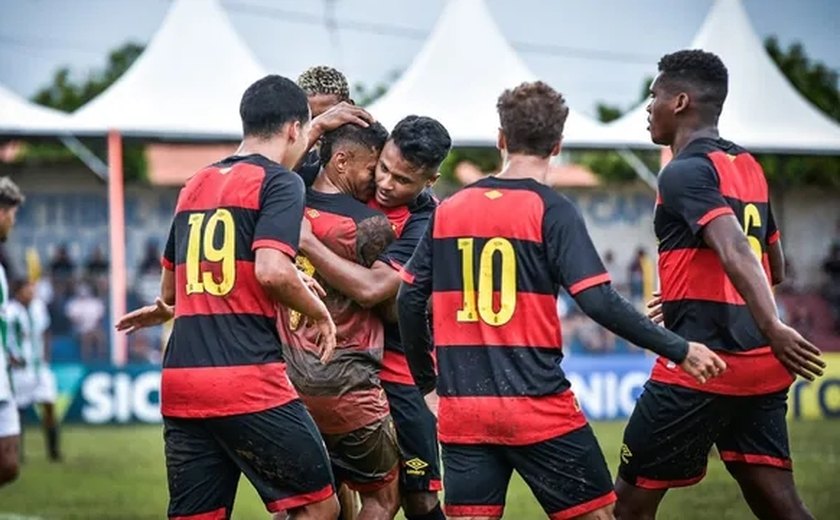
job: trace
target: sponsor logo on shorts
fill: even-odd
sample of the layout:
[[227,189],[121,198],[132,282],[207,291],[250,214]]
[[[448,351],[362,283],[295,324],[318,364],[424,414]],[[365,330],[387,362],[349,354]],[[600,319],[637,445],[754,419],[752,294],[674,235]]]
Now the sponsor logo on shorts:
[[416,476],[424,476],[426,473],[426,468],[428,468],[429,464],[421,459],[417,458],[414,458],[409,460],[405,461],[405,466],[407,467],[406,474]]
[[626,444],[622,444],[621,448],[620,449],[620,458],[623,464],[628,464],[631,457],[632,457],[632,453]]

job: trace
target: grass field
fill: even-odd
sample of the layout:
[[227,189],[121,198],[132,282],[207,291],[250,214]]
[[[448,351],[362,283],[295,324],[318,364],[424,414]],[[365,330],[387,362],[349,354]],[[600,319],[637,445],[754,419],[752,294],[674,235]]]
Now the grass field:
[[[27,459],[21,479],[0,491],[0,520],[69,519],[165,519],[167,494],[162,451],[161,427],[143,426],[139,427],[102,427],[96,428],[68,427],[62,432],[66,462],[52,465],[46,461],[41,433],[30,428],[26,435]],[[804,499],[818,519],[840,519],[840,421],[800,422],[791,424],[794,458],[798,485]],[[709,471],[703,482],[696,487],[669,492],[664,501],[659,518],[684,520],[701,519],[727,520],[752,518],[737,489],[718,460],[710,460]],[[505,518],[512,519],[546,518],[521,480],[514,480],[508,494]],[[254,490],[243,479],[233,517],[239,519],[263,519],[268,518]],[[594,427],[614,473],[624,423],[596,423]]]

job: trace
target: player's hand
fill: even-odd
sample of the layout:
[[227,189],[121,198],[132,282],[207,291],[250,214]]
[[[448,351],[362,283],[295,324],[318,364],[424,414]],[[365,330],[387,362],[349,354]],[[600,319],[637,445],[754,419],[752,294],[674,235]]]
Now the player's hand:
[[129,334],[143,328],[160,325],[168,321],[174,317],[174,307],[167,304],[159,297],[157,297],[154,305],[144,306],[129,313],[120,318],[116,325],[117,331],[124,331]]
[[424,399],[429,409],[435,417],[438,417],[439,403],[439,397],[436,391],[433,390],[424,396]]
[[773,353],[789,371],[810,381],[823,375],[823,369],[827,364],[820,358],[821,352],[817,347],[803,337],[794,329],[784,324],[779,321],[770,331],[766,333]]
[[684,361],[679,365],[683,370],[696,379],[699,383],[704,384],[710,379],[723,373],[726,369],[726,363],[715,353],[703,344],[694,342],[689,342],[689,346],[688,353]]
[[324,364],[328,363],[332,358],[336,345],[336,328],[332,319],[324,306],[323,311],[324,318],[318,319],[310,318],[307,323],[307,327],[314,327],[317,331],[315,340],[320,350],[320,361]]
[[302,283],[315,295],[323,299],[326,295],[326,291],[319,283],[315,278],[307,274],[302,271],[298,270],[298,275]]
[[661,292],[657,291],[653,293],[653,298],[645,305],[649,310],[647,315],[654,323],[658,324],[662,324],[664,320],[663,308],[662,305]]
[[313,119],[312,124],[313,130],[321,134],[328,132],[349,123],[364,127],[368,127],[370,123],[375,122],[375,119],[364,109],[346,102],[341,102]]

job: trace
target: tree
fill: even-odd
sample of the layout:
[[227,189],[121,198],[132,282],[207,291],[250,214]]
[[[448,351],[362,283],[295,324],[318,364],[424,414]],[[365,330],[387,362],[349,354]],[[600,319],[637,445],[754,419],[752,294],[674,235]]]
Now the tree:
[[[144,46],[129,42],[110,52],[104,69],[92,72],[82,81],[74,82],[69,68],[63,67],[56,71],[50,84],[37,92],[32,99],[36,103],[67,112],[73,112],[109,88],[128,69],[144,50]],[[124,146],[123,155],[124,171],[126,180],[138,180],[145,179],[147,166],[143,144],[128,143]],[[39,161],[61,161],[72,160],[72,153],[56,144],[49,143],[31,144],[24,154],[24,160]],[[100,157],[105,156],[105,145],[101,139],[90,141],[89,146]]]

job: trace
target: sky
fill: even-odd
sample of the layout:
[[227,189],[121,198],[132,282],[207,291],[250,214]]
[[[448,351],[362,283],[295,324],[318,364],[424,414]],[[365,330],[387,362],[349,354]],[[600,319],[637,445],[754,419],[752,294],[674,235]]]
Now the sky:
[[[592,116],[599,101],[627,108],[638,102],[644,78],[655,73],[657,59],[663,54],[689,45],[710,7],[713,0],[485,0],[491,14],[505,36],[536,75],[562,91],[573,107]],[[390,79],[408,66],[439,16],[445,0],[220,0],[238,33],[268,70],[293,77],[312,64],[328,64],[341,68],[353,82],[370,86]],[[67,65],[77,79],[103,66],[108,51],[128,41],[147,43],[165,16],[171,0],[0,0],[0,83],[27,98],[49,83],[55,70]],[[776,35],[784,46],[801,41],[808,55],[840,72],[840,0],[743,0],[755,31],[762,37]]]

